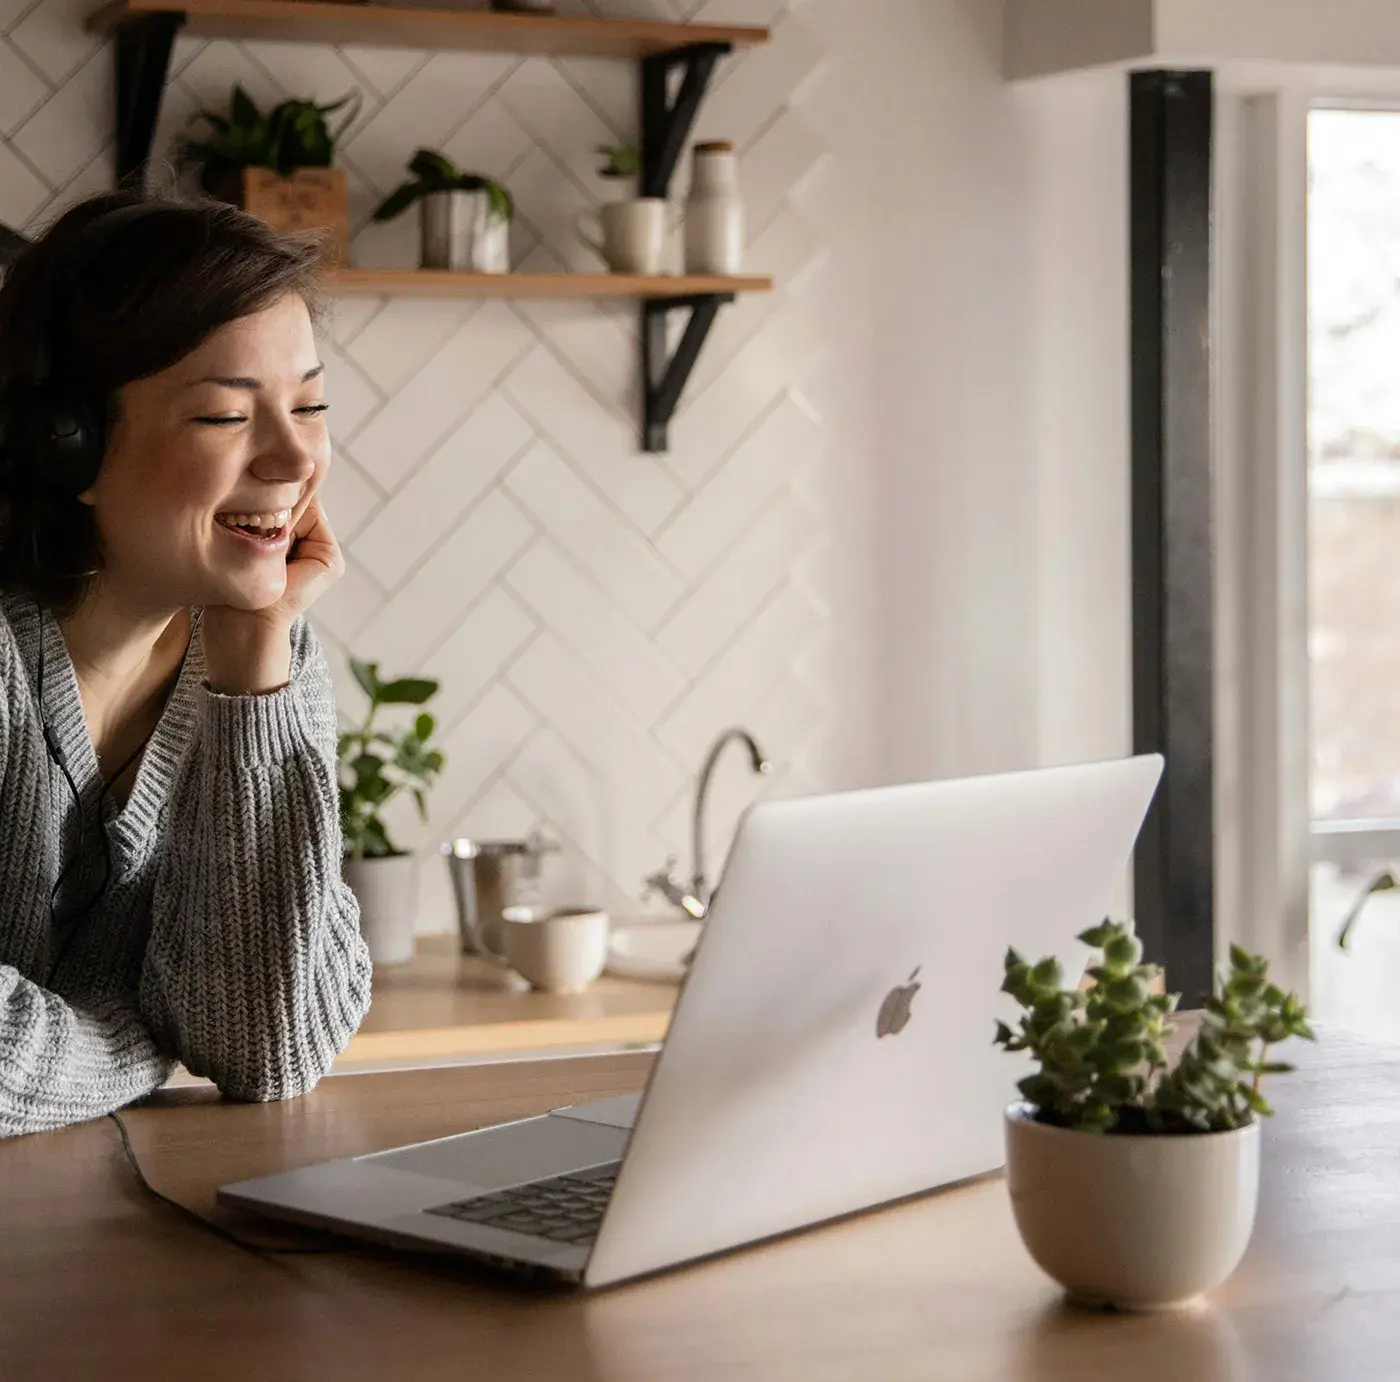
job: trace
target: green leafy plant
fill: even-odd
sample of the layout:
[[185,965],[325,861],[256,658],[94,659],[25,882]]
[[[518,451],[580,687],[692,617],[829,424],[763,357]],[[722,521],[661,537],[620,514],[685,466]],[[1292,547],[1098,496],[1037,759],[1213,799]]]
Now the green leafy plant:
[[[234,87],[227,116],[204,110],[192,117],[192,124],[205,126],[201,138],[191,135],[181,143],[178,154],[181,165],[199,167],[201,187],[215,196],[224,194],[231,177],[250,167],[268,167],[285,178],[301,167],[330,167],[336,144],[360,109],[361,94],[353,92],[328,105],[300,99],[285,100],[265,115],[241,86]],[[334,131],[327,122],[327,117],[345,108],[347,113]]]
[[641,172],[641,153],[636,145],[619,145],[615,146],[601,145],[596,148],[597,153],[607,158],[607,162],[598,171],[599,177],[620,179],[625,178],[635,178]]
[[413,177],[389,194],[373,213],[375,221],[388,221],[403,213],[423,197],[433,193],[454,190],[487,192],[492,213],[497,219],[510,220],[514,213],[514,202],[509,192],[500,182],[481,174],[464,172],[442,153],[420,147],[406,166]]
[[340,817],[347,858],[388,857],[405,853],[393,845],[380,814],[394,797],[405,790],[412,794],[421,819],[427,820],[427,795],[445,762],[442,752],[426,746],[436,727],[432,714],[418,713],[410,727],[386,730],[375,726],[378,713],[385,706],[422,706],[436,694],[440,685],[431,679],[409,678],[381,681],[377,664],[351,659],[350,666],[356,681],[370,700],[362,726],[340,734],[338,752],[340,767]]
[[1003,987],[1025,1010],[1016,1029],[998,1021],[995,1042],[1010,1052],[1029,1052],[1040,1067],[1017,1086],[1043,1122],[1089,1132],[1180,1133],[1225,1131],[1273,1113],[1260,1089],[1263,1076],[1291,1071],[1292,1066],[1268,1059],[1271,1047],[1291,1037],[1314,1038],[1301,1001],[1268,981],[1266,960],[1232,946],[1229,969],[1218,977],[1195,1034],[1172,1068],[1164,1044],[1174,1030],[1168,1020],[1180,996],[1153,991],[1162,968],[1142,962],[1142,947],[1129,924],[1106,921],[1078,938],[1101,953],[1101,960],[1087,971],[1093,985],[1074,990],[1063,989],[1063,969],[1053,956],[1032,964],[1008,949]]

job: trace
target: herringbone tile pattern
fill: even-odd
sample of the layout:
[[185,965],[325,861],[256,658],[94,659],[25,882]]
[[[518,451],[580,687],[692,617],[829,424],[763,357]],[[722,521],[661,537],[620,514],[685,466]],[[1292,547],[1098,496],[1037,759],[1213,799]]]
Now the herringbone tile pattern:
[[[823,56],[798,4],[771,0],[574,0],[563,8],[775,25],[774,43],[728,62],[696,134],[737,141],[750,223],[751,263],[778,276],[780,291],[724,313],[678,418],[669,457],[639,455],[635,435],[636,312],[620,305],[346,300],[336,305],[324,344],[337,455],[328,503],[348,556],[348,575],[316,610],[346,707],[356,703],[343,663],[352,649],[398,673],[420,670],[444,682],[437,705],[449,761],[426,827],[401,814],[401,833],[425,849],[452,833],[515,834],[543,822],[565,845],[550,891],[636,911],[642,877],[673,851],[687,864],[691,782],[708,741],[728,723],[750,724],[781,766],[771,791],[815,788],[830,704],[818,668],[828,614],[814,573],[831,518],[824,508],[824,419],[801,385],[822,352],[804,303],[802,274],[825,250],[822,228],[799,214],[793,194],[823,156],[799,98]],[[512,253],[525,268],[594,267],[574,228],[578,213],[597,202],[593,146],[634,136],[635,73],[628,63],[181,40],[156,146],[166,154],[193,109],[224,103],[235,80],[263,101],[362,90],[365,105],[344,146],[360,264],[412,263],[416,251],[413,217],[380,227],[368,215],[420,144],[507,180],[520,206]],[[0,0],[0,219],[31,227],[110,179],[111,56],[81,28],[93,0]],[[717,855],[754,784],[735,761],[718,778],[713,812]],[[442,870],[425,867],[425,926],[448,920]]]

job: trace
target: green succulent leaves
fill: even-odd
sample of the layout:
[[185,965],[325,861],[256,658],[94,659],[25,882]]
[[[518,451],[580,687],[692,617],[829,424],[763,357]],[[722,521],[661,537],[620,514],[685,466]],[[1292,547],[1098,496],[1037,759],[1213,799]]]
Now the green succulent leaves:
[[597,173],[601,177],[611,179],[623,179],[636,177],[640,174],[642,162],[640,149],[634,145],[601,145],[596,147],[596,152],[607,160]]
[[1011,948],[1005,955],[1003,988],[1024,1010],[1017,1028],[998,1021],[994,1041],[1010,1052],[1029,1052],[1039,1068],[1018,1084],[1024,1098],[1037,1106],[1041,1120],[1082,1131],[1178,1132],[1227,1130],[1273,1112],[1259,1091],[1262,1076],[1290,1070],[1286,1064],[1266,1059],[1270,1047],[1293,1036],[1313,1039],[1301,1001],[1267,981],[1267,961],[1234,946],[1229,970],[1219,978],[1196,1033],[1174,1068],[1169,1068],[1165,1046],[1179,995],[1154,992],[1162,968],[1142,962],[1142,947],[1129,924],[1106,921],[1078,937],[1102,956],[1087,972],[1093,984],[1077,991],[1062,989],[1063,969],[1053,957],[1032,964]]
[[484,175],[462,171],[446,156],[434,150],[419,148],[408,163],[408,170],[413,176],[388,195],[374,211],[374,220],[388,222],[403,213],[423,197],[435,192],[455,190],[484,191],[488,194],[492,215],[499,220],[510,220],[514,213],[514,203],[509,191],[500,183]]

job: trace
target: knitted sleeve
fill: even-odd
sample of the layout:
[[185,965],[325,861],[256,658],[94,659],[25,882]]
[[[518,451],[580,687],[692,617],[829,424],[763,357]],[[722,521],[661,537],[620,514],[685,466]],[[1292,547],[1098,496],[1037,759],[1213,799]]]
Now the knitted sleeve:
[[[12,966],[0,965],[0,1137],[43,1131],[98,1117],[147,1095],[164,1083],[173,1065],[158,1049],[135,1009],[112,1003],[84,1010],[26,978]],[[0,677],[5,693],[0,702],[0,788],[9,818],[0,832],[0,879],[23,879],[34,871],[24,852],[37,848],[38,833],[24,828],[26,784],[11,751],[10,699],[18,694],[23,680],[9,630],[0,620]]]
[[356,1031],[369,1003],[371,967],[358,927],[358,904],[341,879],[335,704],[324,656],[304,619],[293,626],[292,682],[266,695],[224,696],[205,689],[194,760],[174,791],[171,839],[157,877],[141,992],[141,1006],[152,1026],[192,1072],[208,1076],[230,1097],[261,1101],[293,1097],[312,1089]]

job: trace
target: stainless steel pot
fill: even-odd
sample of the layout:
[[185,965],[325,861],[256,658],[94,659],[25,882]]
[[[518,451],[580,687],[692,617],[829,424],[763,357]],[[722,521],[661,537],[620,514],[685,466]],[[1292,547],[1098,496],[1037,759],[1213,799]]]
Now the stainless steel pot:
[[450,871],[457,909],[462,953],[496,954],[503,948],[503,912],[509,907],[535,901],[544,857],[558,846],[535,835],[529,839],[485,841],[461,838],[441,846]]

